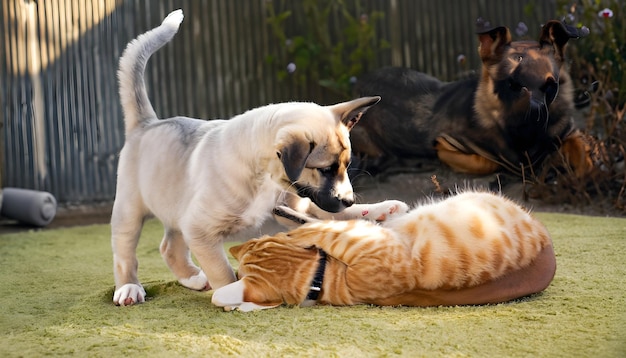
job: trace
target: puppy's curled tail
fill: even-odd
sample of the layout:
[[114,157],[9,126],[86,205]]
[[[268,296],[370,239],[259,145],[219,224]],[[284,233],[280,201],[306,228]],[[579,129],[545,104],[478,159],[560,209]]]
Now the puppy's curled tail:
[[118,78],[120,98],[124,115],[126,136],[143,121],[157,118],[157,117],[148,97],[144,81],[144,75],[146,64],[151,55],[172,39],[177,32],[184,17],[182,10],[178,9],[170,13],[163,21],[161,25],[139,36],[128,44],[119,62]]

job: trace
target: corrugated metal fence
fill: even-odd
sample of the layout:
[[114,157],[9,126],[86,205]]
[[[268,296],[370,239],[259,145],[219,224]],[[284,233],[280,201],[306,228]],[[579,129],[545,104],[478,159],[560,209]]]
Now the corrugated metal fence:
[[[314,84],[305,86],[277,79],[276,68],[263,60],[279,46],[266,24],[266,0],[163,0],[3,0],[0,9],[3,43],[0,47],[0,123],[4,131],[2,142],[2,185],[51,191],[61,203],[86,203],[111,200],[114,196],[117,155],[123,143],[123,122],[117,94],[116,64],[127,42],[140,33],[157,25],[168,12],[183,7],[186,18],[175,40],[156,54],[147,68],[147,85],[157,113],[161,116],[185,115],[203,118],[226,118],[250,108],[269,103],[290,100],[310,100],[325,104],[340,100]],[[374,63],[376,67],[394,65],[411,67],[445,79],[453,79],[462,69],[457,62],[458,55],[466,56],[466,69],[479,69],[473,23],[481,16],[514,29],[521,20],[527,25],[531,36],[536,36],[541,23],[555,15],[555,1],[476,1],[360,0],[360,11],[380,11],[386,14],[377,26],[377,36],[388,40],[390,47],[379,52]],[[279,12],[289,8],[294,12],[287,24],[289,34],[297,34],[301,27],[303,13],[299,1],[270,1]]]

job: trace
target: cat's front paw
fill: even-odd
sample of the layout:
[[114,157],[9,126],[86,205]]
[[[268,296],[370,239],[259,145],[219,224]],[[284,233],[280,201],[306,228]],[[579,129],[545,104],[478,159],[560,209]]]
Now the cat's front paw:
[[370,205],[362,210],[361,215],[363,219],[381,222],[388,220],[394,217],[400,216],[406,214],[409,210],[409,206],[405,203],[401,201],[395,200],[387,200],[382,202]]
[[290,207],[284,206],[278,206],[273,209],[274,218],[277,222],[282,225],[290,229],[293,229],[303,224],[314,221],[317,221],[317,219],[302,213],[298,212]]

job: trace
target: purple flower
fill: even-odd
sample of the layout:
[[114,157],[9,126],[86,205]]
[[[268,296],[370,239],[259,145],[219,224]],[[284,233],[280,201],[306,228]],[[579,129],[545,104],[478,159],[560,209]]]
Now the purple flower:
[[526,35],[528,31],[528,28],[526,24],[522,22],[519,22],[515,30],[516,34],[520,37]]
[[295,72],[296,71],[296,67],[295,63],[292,62],[288,64],[286,68],[288,73],[290,73],[290,74]]
[[580,29],[580,36],[582,37],[586,36],[590,34],[590,31],[588,27],[586,26],[582,26]]
[[466,56],[463,54],[459,54],[456,59],[457,63],[461,65],[464,65],[466,61]]
[[614,15],[612,10],[608,8],[606,8],[602,10],[598,13],[598,16],[606,19],[614,17],[612,16]]

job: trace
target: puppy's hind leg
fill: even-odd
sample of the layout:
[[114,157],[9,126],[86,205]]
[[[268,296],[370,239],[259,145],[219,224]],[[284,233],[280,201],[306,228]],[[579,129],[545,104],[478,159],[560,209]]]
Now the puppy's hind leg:
[[210,288],[207,278],[203,271],[193,263],[189,249],[183,238],[182,233],[177,229],[166,228],[165,233],[160,248],[161,255],[168,266],[181,284],[188,288],[201,291],[206,290]]

